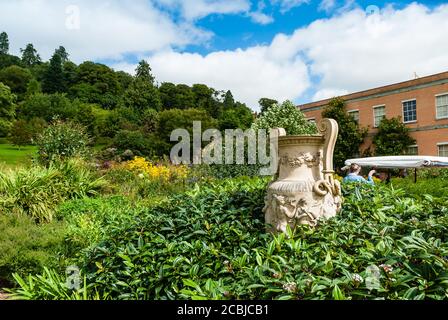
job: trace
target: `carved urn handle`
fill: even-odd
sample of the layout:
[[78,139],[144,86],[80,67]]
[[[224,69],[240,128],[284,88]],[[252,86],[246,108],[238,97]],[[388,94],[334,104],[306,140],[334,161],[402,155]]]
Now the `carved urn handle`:
[[318,125],[318,131],[324,136],[325,142],[323,150],[323,158],[324,160],[323,165],[323,169],[322,173],[324,174],[324,178],[330,177],[334,173],[333,166],[333,157],[335,146],[337,140],[339,128],[337,122],[333,119],[324,118]]

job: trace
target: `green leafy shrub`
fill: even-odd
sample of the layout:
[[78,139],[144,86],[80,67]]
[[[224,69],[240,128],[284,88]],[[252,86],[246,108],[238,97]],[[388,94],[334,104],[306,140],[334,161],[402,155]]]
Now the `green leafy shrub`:
[[59,268],[58,253],[64,248],[64,240],[65,228],[64,223],[58,222],[37,226],[33,220],[26,216],[18,215],[5,214],[0,211],[0,288],[12,284],[14,280],[11,273],[17,273],[21,275],[25,275],[31,273],[41,273],[44,267],[55,268]]
[[45,129],[42,133],[36,140],[36,144],[38,148],[38,160],[41,164],[48,165],[55,161],[62,161],[74,157],[86,157],[89,153],[89,138],[83,126],[70,122],[66,122],[56,121]]
[[120,196],[111,196],[113,197],[97,198],[93,199],[89,198],[79,199],[66,202],[58,208],[58,216],[62,217],[67,224],[67,240],[69,252],[65,255],[74,257],[78,256],[85,248],[96,245],[108,234],[108,230],[115,228],[127,223],[135,217],[142,208],[141,204],[135,204],[131,199]]
[[0,204],[6,211],[16,213],[26,214],[39,222],[53,221],[55,208],[66,199],[78,198],[95,195],[101,188],[104,184],[104,180],[95,176],[83,163],[78,160],[73,159],[61,164],[53,164],[48,168],[37,166],[25,169],[24,168],[0,172]]
[[[316,228],[301,226],[287,234],[272,235],[266,233],[262,210],[268,180],[240,178],[198,187],[182,195],[175,195],[167,202],[156,206],[135,208],[132,213],[126,206],[121,213],[131,218],[112,225],[96,246],[91,246],[78,261],[91,289],[115,299],[387,299],[448,299],[448,204],[446,198],[424,196],[421,200],[407,196],[403,190],[380,186],[346,186],[344,191],[346,199],[342,212],[335,218],[321,224]],[[376,268],[378,272],[377,284],[373,287],[369,286],[369,268]]]
[[20,285],[20,289],[14,290],[6,290],[12,293],[10,299],[13,300],[84,300],[82,301],[91,300],[108,300],[107,294],[102,296],[97,292],[89,289],[91,288],[85,284],[85,276],[83,285],[84,286],[77,290],[69,289],[66,285],[65,278],[53,270],[44,267],[44,274],[35,276],[30,275],[27,277],[23,278],[18,274],[14,274],[13,276],[16,282]]
[[256,130],[261,129],[284,128],[289,135],[311,135],[317,133],[316,125],[307,121],[303,113],[290,101],[285,101],[284,103],[271,105],[267,110],[262,113],[252,126],[252,128]]
[[406,151],[408,147],[415,144],[416,140],[410,136],[410,129],[403,122],[400,117],[388,119],[387,118],[383,118],[378,128],[378,131],[374,137],[373,142],[375,146],[375,154],[379,156],[396,155],[402,155]]
[[118,151],[122,153],[128,150],[132,151],[133,155],[140,156],[152,156],[162,155],[164,150],[169,150],[169,145],[168,145],[162,141],[156,136],[152,134],[148,135],[143,134],[141,131],[132,131],[122,130],[118,132],[113,141],[113,146],[118,149]]

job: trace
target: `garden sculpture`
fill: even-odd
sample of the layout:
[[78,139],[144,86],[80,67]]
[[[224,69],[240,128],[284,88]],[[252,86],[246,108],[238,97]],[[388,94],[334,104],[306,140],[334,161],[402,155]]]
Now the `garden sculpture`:
[[311,226],[316,226],[319,220],[333,217],[340,211],[342,202],[341,187],[339,181],[334,179],[333,162],[334,149],[338,134],[338,123],[332,119],[323,119],[318,126],[319,135],[309,135],[291,136],[287,135],[284,129],[275,129],[274,137],[278,138],[278,150],[277,154],[278,170],[275,178],[268,188],[264,211],[266,222],[269,226],[269,232],[286,232],[287,224],[293,229],[300,224],[307,224]]

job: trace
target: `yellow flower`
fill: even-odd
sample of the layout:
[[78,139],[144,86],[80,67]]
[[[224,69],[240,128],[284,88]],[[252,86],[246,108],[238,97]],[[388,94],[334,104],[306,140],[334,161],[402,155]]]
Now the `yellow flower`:
[[127,169],[134,172],[140,176],[142,174],[149,177],[149,179],[156,180],[160,180],[164,182],[175,180],[183,180],[187,178],[189,172],[187,167],[182,165],[178,166],[168,165],[157,165],[150,162],[141,157],[135,157],[134,160],[127,162],[125,166]]

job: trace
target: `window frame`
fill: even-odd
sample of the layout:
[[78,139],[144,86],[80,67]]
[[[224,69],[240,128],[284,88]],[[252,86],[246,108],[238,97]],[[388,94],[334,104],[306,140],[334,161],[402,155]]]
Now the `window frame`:
[[438,156],[441,157],[448,157],[446,156],[441,156],[440,153],[440,147],[445,146],[448,148],[448,142],[443,142],[441,143],[437,143],[438,151]]
[[378,128],[380,124],[381,123],[377,124],[376,121],[375,109],[382,108],[384,108],[384,115],[383,119],[386,118],[386,105],[384,104],[380,105],[377,105],[372,107],[373,113],[373,122],[374,128]]
[[352,109],[354,110],[350,110],[346,112],[350,115],[352,113],[358,113],[358,120],[355,120],[355,123],[356,121],[359,125],[360,121],[360,110],[358,109]]
[[445,93],[436,94],[435,97],[435,102],[436,120],[448,119],[448,114],[447,112],[447,116],[443,117],[439,117],[438,111],[437,98],[443,96],[447,96],[448,98],[448,92],[443,92]]
[[409,149],[410,148],[415,148],[417,149],[417,153],[416,154],[412,154],[406,153],[406,155],[414,155],[418,156],[419,154],[419,149],[417,144],[413,145],[411,145],[407,147],[407,152]]
[[[415,98],[411,99],[403,100],[401,101],[402,107],[402,115],[403,123],[405,124],[409,124],[416,123],[417,121],[417,99]],[[404,103],[408,102],[412,102],[410,101],[415,101],[415,112],[416,120],[406,121],[405,122],[404,107]]]

